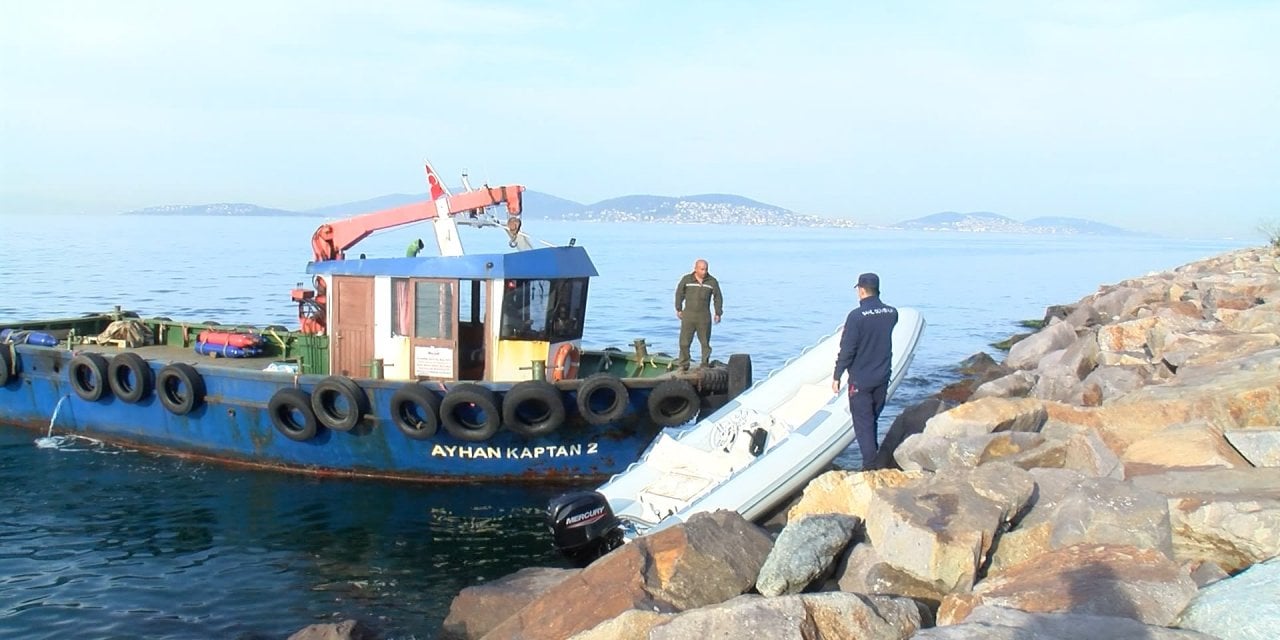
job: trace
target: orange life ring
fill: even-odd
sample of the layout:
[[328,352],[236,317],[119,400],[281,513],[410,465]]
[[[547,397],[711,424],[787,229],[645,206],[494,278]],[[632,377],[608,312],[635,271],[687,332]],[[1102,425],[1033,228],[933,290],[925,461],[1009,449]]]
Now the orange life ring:
[[580,360],[580,351],[576,346],[571,343],[565,343],[558,350],[555,357],[554,364],[551,374],[552,381],[556,382],[567,379],[572,379],[576,378],[579,370]]

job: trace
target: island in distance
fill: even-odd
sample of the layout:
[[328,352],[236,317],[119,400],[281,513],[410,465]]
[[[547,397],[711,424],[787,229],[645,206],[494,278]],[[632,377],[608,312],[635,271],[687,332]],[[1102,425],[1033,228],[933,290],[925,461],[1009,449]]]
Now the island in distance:
[[[802,214],[737,195],[725,194],[706,194],[675,197],[648,195],[629,195],[589,204],[583,204],[537,191],[525,190],[523,215],[528,219],[573,220],[604,222],[662,222],[692,224],[723,224],[854,228],[1079,235],[1143,235],[1136,232],[1086,219],[1067,217],[1042,217],[1021,221],[991,212],[942,212],[889,225],[869,225],[849,219]],[[124,212],[125,215],[200,216],[300,216],[330,219],[346,217],[427,200],[424,194],[395,194],[301,211],[268,208],[246,203],[223,203],[196,205],[165,205]]]

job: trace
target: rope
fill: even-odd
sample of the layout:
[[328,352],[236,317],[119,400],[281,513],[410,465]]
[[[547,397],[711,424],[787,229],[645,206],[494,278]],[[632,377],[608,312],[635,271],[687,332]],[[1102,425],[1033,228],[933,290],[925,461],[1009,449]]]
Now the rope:
[[280,337],[274,328],[269,327],[267,330],[269,336],[275,340],[277,344],[281,349],[283,356],[283,352],[287,351],[287,346],[283,338]]

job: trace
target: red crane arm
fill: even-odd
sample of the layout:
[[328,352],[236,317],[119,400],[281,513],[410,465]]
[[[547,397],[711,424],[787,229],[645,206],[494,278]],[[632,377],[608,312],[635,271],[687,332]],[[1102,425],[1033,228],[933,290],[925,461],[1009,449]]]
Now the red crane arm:
[[505,203],[509,216],[516,217],[521,214],[523,185],[504,185],[497,187],[485,187],[453,195],[445,195],[434,201],[425,201],[360,215],[340,221],[322,224],[312,236],[313,260],[320,261],[343,259],[346,251],[373,232],[435,218],[441,213],[436,202],[444,201],[443,211],[451,216],[467,212],[478,212],[487,207]]

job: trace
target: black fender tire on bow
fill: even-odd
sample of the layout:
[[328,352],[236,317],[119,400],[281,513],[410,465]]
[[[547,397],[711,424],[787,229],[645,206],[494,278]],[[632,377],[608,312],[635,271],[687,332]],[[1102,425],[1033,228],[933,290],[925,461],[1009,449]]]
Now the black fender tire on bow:
[[203,405],[207,388],[202,377],[193,366],[185,363],[172,363],[162,368],[156,375],[155,386],[162,405],[173,415],[186,415]]
[[472,383],[463,383],[454,387],[447,392],[441,403],[440,412],[441,423],[449,434],[457,439],[470,442],[480,442],[488,439],[497,433],[501,426],[501,417],[500,404],[496,394],[490,389],[481,385]]
[[68,375],[71,386],[76,395],[86,401],[96,401],[103,397],[108,387],[108,362],[101,354],[89,352],[79,354],[73,357],[68,368]]
[[18,377],[13,371],[14,357],[10,354],[11,345],[7,344],[0,344],[0,387],[7,385],[11,379]]
[[434,436],[440,425],[440,414],[441,400],[433,391],[415,383],[411,383],[403,386],[394,393],[390,402],[390,413],[394,423],[405,436],[414,440],[424,440]]
[[311,407],[316,417],[323,426],[336,431],[349,431],[354,428],[369,409],[368,398],[358,384],[349,377],[337,375],[332,375],[317,383],[310,396]]
[[502,402],[503,422],[506,428],[527,438],[541,437],[552,433],[564,423],[567,412],[560,392],[553,384],[540,380],[528,380],[516,384],[506,394]]
[[728,375],[727,395],[729,399],[735,398],[753,384],[752,358],[747,354],[731,354],[727,365]]
[[577,409],[586,422],[594,426],[599,426],[613,422],[619,419],[625,414],[630,402],[629,390],[621,379],[607,373],[596,373],[586,378],[577,390]]
[[136,404],[151,394],[153,388],[155,376],[146,360],[134,352],[124,352],[116,355],[112,358],[108,367],[107,380],[112,393],[126,403]]
[[700,399],[697,392],[691,384],[683,379],[673,378],[662,382],[651,391],[647,403],[648,411],[653,422],[664,427],[684,424],[694,417],[700,406]]
[[269,401],[268,410],[273,425],[284,435],[291,440],[301,442],[312,439],[317,434],[317,420],[312,408],[309,395],[300,389],[289,387],[278,390]]

